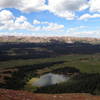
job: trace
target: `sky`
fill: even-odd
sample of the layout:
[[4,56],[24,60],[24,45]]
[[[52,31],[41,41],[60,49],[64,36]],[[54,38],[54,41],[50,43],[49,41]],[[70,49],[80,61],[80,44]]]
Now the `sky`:
[[13,36],[11,35],[24,36],[62,36],[89,37],[93,37],[100,38],[100,0],[0,0],[0,35],[8,35]]

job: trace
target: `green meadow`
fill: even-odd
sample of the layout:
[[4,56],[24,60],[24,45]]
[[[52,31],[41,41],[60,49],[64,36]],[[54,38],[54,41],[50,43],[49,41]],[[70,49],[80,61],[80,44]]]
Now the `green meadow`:
[[1,70],[3,68],[11,68],[18,67],[29,66],[33,66],[39,64],[43,65],[41,64],[56,62],[63,61],[63,63],[59,64],[55,64],[49,67],[51,69],[53,69],[65,67],[74,67],[80,70],[80,72],[91,73],[100,73],[100,54],[85,55],[79,54],[77,55],[74,54],[70,55],[66,55],[60,56],[53,58],[36,59],[30,59],[24,60],[20,59],[16,60],[2,61],[0,61],[0,66]]

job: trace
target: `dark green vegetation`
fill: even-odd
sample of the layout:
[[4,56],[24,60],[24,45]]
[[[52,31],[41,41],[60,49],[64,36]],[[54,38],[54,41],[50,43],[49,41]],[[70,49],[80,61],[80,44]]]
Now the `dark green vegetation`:
[[84,74],[77,75],[75,76],[67,82],[65,82],[63,83],[50,86],[47,86],[39,88],[35,91],[38,93],[87,93],[96,94],[100,95],[100,74],[88,74],[84,73]]
[[[77,92],[77,93],[81,92],[96,94],[100,94],[100,84],[99,86],[100,80],[100,45],[98,44],[99,45],[94,44],[94,45],[86,43],[80,43],[78,42],[70,44],[65,43],[57,41],[53,41],[50,43],[0,43],[0,86],[1,88],[18,89],[24,89],[29,90],[34,92],[55,93],[72,93]],[[50,72],[60,74],[68,75],[72,78],[67,82],[66,82],[56,85],[45,87],[38,88],[36,87],[31,87],[26,84],[32,77],[39,77],[39,76]]]

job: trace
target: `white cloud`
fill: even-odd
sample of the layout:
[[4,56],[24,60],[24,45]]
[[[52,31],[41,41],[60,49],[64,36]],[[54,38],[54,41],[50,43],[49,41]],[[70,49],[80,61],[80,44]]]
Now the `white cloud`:
[[64,28],[64,25],[60,25],[55,23],[48,23],[48,26],[44,26],[42,29],[46,31],[54,31],[59,30]]
[[20,29],[24,30],[22,29],[29,30],[33,30],[33,31],[37,30],[37,27],[32,26],[27,20],[28,19],[23,16],[18,17],[16,18],[10,11],[6,10],[2,10],[0,13],[0,30],[22,30]]
[[0,0],[0,6],[1,10],[3,8],[14,8],[24,12],[30,12],[39,11],[48,10],[58,16],[61,17],[68,19],[70,19],[70,20],[75,18],[76,17],[75,13],[76,11],[80,11],[86,9],[88,6],[88,1],[86,0],[48,0],[48,4],[49,5],[45,4],[46,0]]
[[[40,22],[39,20],[35,20],[34,19],[33,24],[31,24],[28,22],[26,17],[25,16],[15,17],[10,11],[6,10],[2,10],[0,13],[0,30],[21,30],[36,31],[54,31],[59,30],[64,28],[64,25],[60,25],[56,23],[44,22]],[[38,24],[38,26],[35,26],[35,24]],[[43,24],[42,26],[40,25]]]
[[[67,18],[65,19],[70,20],[77,19],[78,15],[77,17],[77,12],[80,12],[88,8],[89,8],[89,13],[87,14],[82,15],[80,18],[81,20],[83,19],[94,18],[99,17],[99,14],[97,13],[100,13],[100,0],[48,0],[48,4],[46,4],[46,0],[0,0],[0,9],[7,8],[14,8],[26,13],[38,11],[42,11],[47,10],[51,12],[57,16],[64,18]],[[39,21],[38,23],[36,19],[33,23],[34,24],[39,24]],[[90,13],[92,13],[90,12],[95,13],[91,15]],[[20,20],[22,20],[21,18]]]
[[23,16],[21,16],[17,18],[12,14],[13,13],[8,10],[2,10],[0,13],[0,30],[10,30],[23,29],[29,29],[27,28],[32,27],[30,23],[28,23],[26,18]]
[[16,18],[16,23],[21,23],[28,20],[27,19],[27,18],[23,16],[19,16],[21,17]]
[[2,10],[0,13],[0,22],[3,21],[5,21],[10,20],[14,18],[13,14],[9,11],[7,10]]
[[100,16],[100,14],[95,14],[91,15],[89,14],[85,14],[81,16],[80,16],[79,20],[85,20],[91,18],[99,18]]
[[90,11],[95,12],[100,12],[100,0],[91,0],[89,1]]
[[28,22],[26,17],[22,16],[19,17],[18,16],[13,24],[14,29],[19,30],[20,29],[24,30],[22,29],[26,30],[37,31],[35,30],[39,29],[39,27],[35,27]]
[[87,0],[49,0],[48,7],[48,9],[56,15],[61,16],[59,17],[63,17],[67,19],[74,19],[75,17],[75,11],[78,11],[86,9],[88,7],[88,3]]
[[23,5],[19,6],[18,10],[19,9],[25,12],[29,12],[38,11],[45,10],[46,9],[45,0],[28,0],[30,1],[26,0],[21,0],[23,1],[20,0],[17,0],[20,2],[21,1],[21,4]]
[[37,20],[33,20],[33,24],[43,25],[45,26],[41,27],[41,30],[49,31],[53,31],[63,29],[64,27],[64,25],[62,25],[55,23],[49,22],[43,21],[45,22]]
[[13,25],[14,20],[15,18],[11,12],[7,10],[2,10],[0,13],[0,29],[7,29],[7,27],[10,31],[12,25]]
[[77,27],[73,27],[68,29],[67,32],[68,33],[70,34],[71,32],[72,34],[81,30],[87,27],[88,26],[79,26]]
[[33,24],[40,24],[42,23],[38,20],[33,20]]
[[15,8],[20,10],[24,12],[28,12],[39,11],[46,9],[45,0],[0,0],[0,6],[1,10],[3,8]]
[[100,30],[98,29],[91,30],[87,29],[89,27],[85,26],[81,26],[77,27],[73,27],[68,29],[66,33],[67,36],[71,36],[82,37],[100,37]]

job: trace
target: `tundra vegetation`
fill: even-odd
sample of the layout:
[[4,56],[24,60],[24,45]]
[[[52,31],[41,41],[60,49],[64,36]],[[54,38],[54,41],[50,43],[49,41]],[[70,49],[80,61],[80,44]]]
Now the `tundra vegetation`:
[[[14,89],[17,90],[24,90],[31,91],[37,93],[89,93],[93,94],[100,95],[100,49],[100,45],[98,44],[80,43],[82,42],[68,43],[51,41],[50,43],[0,43],[0,88]],[[34,78],[34,80],[47,73],[61,74],[62,75],[69,76],[70,78],[69,80],[61,83],[48,86],[38,87],[32,86],[30,83],[32,78]]]

